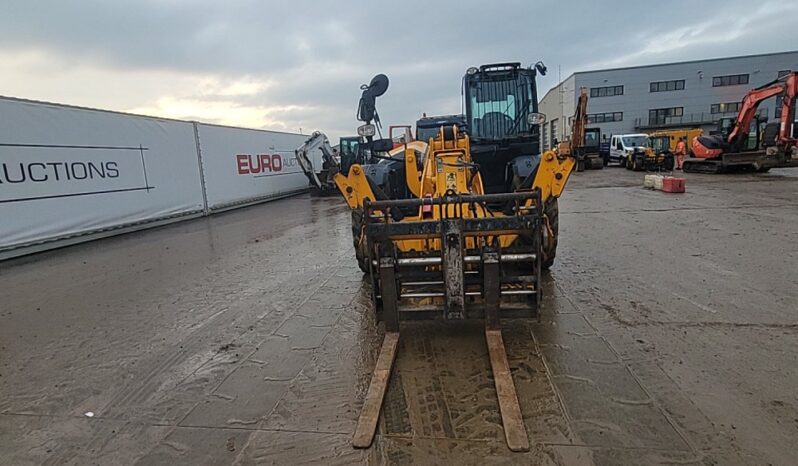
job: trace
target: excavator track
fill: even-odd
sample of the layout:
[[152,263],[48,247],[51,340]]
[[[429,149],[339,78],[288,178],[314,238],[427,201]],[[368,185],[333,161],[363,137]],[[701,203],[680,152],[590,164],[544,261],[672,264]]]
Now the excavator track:
[[683,164],[683,171],[686,173],[696,173],[713,174],[722,173],[722,164],[714,160],[694,159],[696,160],[686,159]]

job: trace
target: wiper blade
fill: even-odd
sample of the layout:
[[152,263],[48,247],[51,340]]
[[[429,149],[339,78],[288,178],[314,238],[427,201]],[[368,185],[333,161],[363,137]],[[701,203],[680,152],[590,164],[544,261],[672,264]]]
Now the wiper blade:
[[514,133],[516,129],[519,125],[523,119],[525,119],[530,109],[529,100],[530,100],[527,96],[522,103],[522,109],[518,116],[515,118],[513,126],[509,129],[508,133]]

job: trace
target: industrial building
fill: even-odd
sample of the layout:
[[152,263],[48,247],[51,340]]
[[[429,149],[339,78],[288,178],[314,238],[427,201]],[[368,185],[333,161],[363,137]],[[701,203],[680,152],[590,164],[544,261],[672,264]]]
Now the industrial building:
[[[751,89],[772,81],[792,70],[798,69],[798,51],[709,59],[599,70],[575,72],[547,92],[540,103],[540,111],[547,115],[547,121],[543,129],[541,141],[543,149],[552,148],[554,139],[561,140],[570,134],[569,119],[573,114],[580,87],[588,88],[588,127],[600,127],[602,135],[655,131],[659,129],[682,127],[699,127],[707,131],[716,130],[719,118],[736,116],[743,96]],[[760,117],[772,121],[780,117],[780,103],[777,96],[760,107]]]

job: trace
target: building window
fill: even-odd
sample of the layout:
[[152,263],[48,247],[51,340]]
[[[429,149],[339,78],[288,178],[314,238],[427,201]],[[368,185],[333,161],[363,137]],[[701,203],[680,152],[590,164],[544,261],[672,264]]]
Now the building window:
[[623,112],[610,112],[606,113],[588,114],[587,117],[587,123],[590,124],[603,123],[614,122],[618,122],[623,121]]
[[738,85],[749,84],[749,74],[740,74],[738,75],[715,76],[712,83],[713,87],[729,86]]
[[590,89],[590,98],[599,97],[607,97],[619,95],[624,95],[624,85],[618,86],[594,87]]
[[668,119],[680,118],[683,116],[683,107],[676,107],[672,108],[649,109],[649,125],[662,125],[673,121]]
[[726,113],[734,113],[739,112],[741,106],[741,102],[730,102],[732,103],[727,103],[711,104],[711,114]]
[[542,137],[543,145],[543,149],[550,148],[550,146],[548,142],[548,133],[547,129],[548,129],[547,125],[543,124],[542,126],[541,124]]
[[556,142],[560,142],[558,140],[558,119],[553,119],[551,122],[550,127],[551,125],[551,131],[552,147],[554,146]]
[[662,92],[671,91],[684,90],[685,86],[685,80],[672,80],[668,81],[652,82],[650,84],[650,92]]
[[[775,116],[776,119],[780,119],[782,111],[783,97],[781,94],[776,97]],[[783,70],[778,72],[778,78],[781,78],[790,74],[792,70]]]

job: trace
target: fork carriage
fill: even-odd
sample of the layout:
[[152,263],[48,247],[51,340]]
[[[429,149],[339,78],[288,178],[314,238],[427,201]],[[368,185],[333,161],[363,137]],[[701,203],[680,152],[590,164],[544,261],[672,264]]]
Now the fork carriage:
[[[397,330],[400,320],[431,319],[448,320],[486,318],[496,327],[500,317],[536,317],[541,298],[540,288],[543,217],[539,189],[525,192],[479,195],[453,195],[436,198],[365,202],[365,232],[375,308],[389,331]],[[435,218],[412,221],[395,221],[390,213],[392,209],[424,209],[433,210]],[[474,217],[478,209],[489,212],[488,205],[502,205],[509,215]],[[411,246],[422,246],[421,251]]]

